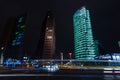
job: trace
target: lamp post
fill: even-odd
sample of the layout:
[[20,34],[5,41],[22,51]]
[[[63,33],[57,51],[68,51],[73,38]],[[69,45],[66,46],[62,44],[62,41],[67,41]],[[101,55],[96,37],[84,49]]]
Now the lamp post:
[[61,66],[63,63],[63,52],[60,53],[61,57]]
[[1,47],[1,58],[0,63],[1,65],[0,66],[3,66],[4,54],[3,53],[4,47]]
[[72,58],[72,53],[69,53],[70,63]]
[[71,60],[72,56],[72,53],[69,53],[69,57]]

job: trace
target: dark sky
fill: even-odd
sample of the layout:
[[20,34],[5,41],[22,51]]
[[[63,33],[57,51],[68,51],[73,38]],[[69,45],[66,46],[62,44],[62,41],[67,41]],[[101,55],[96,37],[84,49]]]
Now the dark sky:
[[73,52],[73,30],[72,17],[75,11],[84,5],[90,10],[90,15],[93,31],[94,38],[95,40],[97,39],[103,46],[105,51],[112,53],[113,52],[120,52],[120,48],[118,46],[117,40],[118,42],[120,39],[120,0],[0,0],[0,39],[3,32],[4,27],[7,20],[10,16],[18,16],[24,13],[27,13],[27,21],[26,19],[27,28],[25,33],[24,42],[26,52],[33,55],[36,48],[40,34],[40,29],[45,16],[47,11],[50,10],[54,11],[54,12],[56,19],[56,53],[58,54],[62,51],[67,55],[68,52]]

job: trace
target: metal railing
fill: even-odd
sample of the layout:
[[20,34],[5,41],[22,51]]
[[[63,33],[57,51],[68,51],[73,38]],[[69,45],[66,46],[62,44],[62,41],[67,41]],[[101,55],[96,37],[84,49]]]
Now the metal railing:
[[69,59],[59,60],[61,59],[45,59],[39,60],[41,59],[37,59],[33,60],[24,60],[22,61],[18,60],[14,61],[16,60],[12,60],[4,62],[4,64],[0,64],[5,66],[8,67],[10,66],[8,65],[13,65],[15,68],[16,64],[17,66],[28,65],[38,67],[40,67],[44,65],[52,65],[67,66],[82,67],[97,67],[95,68],[100,67],[120,67],[120,61],[114,60],[83,60]]

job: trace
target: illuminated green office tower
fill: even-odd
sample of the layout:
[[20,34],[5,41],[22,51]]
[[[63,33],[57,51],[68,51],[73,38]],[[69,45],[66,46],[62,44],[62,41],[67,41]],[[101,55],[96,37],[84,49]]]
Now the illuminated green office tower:
[[88,11],[84,5],[83,7],[82,7],[75,12],[73,16],[73,20],[74,32],[74,48],[75,58],[81,60],[93,60],[96,55],[95,50],[95,45],[94,43],[92,31],[90,19],[89,10]]

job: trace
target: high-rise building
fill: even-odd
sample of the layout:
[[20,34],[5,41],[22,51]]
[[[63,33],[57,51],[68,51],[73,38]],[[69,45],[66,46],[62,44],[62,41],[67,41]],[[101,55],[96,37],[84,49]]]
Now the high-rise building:
[[73,20],[74,32],[74,49],[75,57],[76,59],[85,60],[94,59],[94,58],[96,55],[95,50],[95,46],[93,38],[92,29],[90,20],[89,9],[88,11],[84,5],[83,7],[82,7],[75,12],[73,16]]
[[95,48],[95,53],[97,57],[100,53],[100,48],[99,50],[100,44],[101,43],[97,40],[94,40]]
[[37,50],[36,54],[37,52],[36,56],[37,58],[44,59],[52,59],[53,57],[53,56],[55,49],[55,19],[54,15],[52,11],[48,11],[42,26],[41,29],[40,39],[38,44],[37,48],[36,52]]
[[120,41],[118,41],[118,45],[120,49]]
[[11,17],[9,18],[6,24],[3,34],[2,38],[0,43],[1,43],[0,47],[0,51],[4,56],[6,58],[18,58],[22,57],[23,53],[22,50],[23,52],[23,44],[22,46],[24,31],[26,27],[25,24],[26,15],[22,15],[24,16]]

